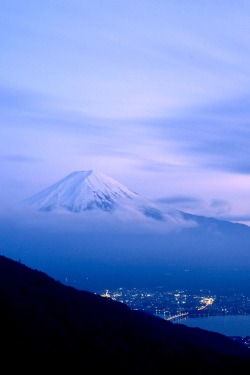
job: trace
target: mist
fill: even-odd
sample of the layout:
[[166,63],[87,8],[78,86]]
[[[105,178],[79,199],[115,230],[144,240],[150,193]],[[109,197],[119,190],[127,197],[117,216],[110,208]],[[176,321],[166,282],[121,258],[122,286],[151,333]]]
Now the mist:
[[250,257],[249,252],[250,230],[247,226],[205,218],[200,218],[199,224],[187,226],[163,224],[153,220],[145,221],[145,225],[140,221],[117,220],[112,216],[108,216],[103,213],[97,216],[90,213],[86,216],[74,213],[66,213],[37,212],[21,206],[9,210],[0,216],[1,231],[0,235],[1,249],[1,254],[45,273],[63,283],[80,289],[96,292],[107,288],[130,287],[150,287],[161,285],[171,288],[211,288],[249,290],[249,276]]

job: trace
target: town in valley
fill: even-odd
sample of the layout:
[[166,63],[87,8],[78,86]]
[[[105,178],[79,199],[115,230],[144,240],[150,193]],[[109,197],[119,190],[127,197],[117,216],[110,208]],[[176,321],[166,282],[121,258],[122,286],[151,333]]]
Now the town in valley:
[[[185,290],[168,290],[164,287],[142,288],[121,288],[116,289],[99,291],[101,296],[115,300],[124,303],[132,309],[143,311],[147,313],[155,315],[174,322],[180,320],[184,323],[186,318],[197,318],[213,316],[238,315],[250,315],[250,296],[245,293],[241,293],[233,290],[224,295],[218,295],[209,290],[198,289],[196,293]],[[244,337],[233,337],[245,345],[250,349],[250,336]]]

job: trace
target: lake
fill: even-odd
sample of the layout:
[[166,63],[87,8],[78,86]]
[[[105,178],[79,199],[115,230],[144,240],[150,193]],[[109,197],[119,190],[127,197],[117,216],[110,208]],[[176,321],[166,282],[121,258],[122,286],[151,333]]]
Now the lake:
[[228,315],[226,316],[214,316],[199,318],[191,318],[183,319],[173,322],[176,324],[183,324],[190,327],[198,327],[206,330],[213,331],[229,336],[239,336],[243,337],[250,336],[250,315]]

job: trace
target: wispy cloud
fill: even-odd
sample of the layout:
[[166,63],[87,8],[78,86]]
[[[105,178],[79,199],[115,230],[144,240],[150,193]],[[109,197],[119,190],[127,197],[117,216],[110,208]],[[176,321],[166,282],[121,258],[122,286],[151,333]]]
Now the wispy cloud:
[[12,162],[14,163],[18,162],[23,163],[31,163],[39,161],[39,159],[33,157],[22,155],[9,154],[5,155],[0,155],[0,161]]
[[250,50],[248,38],[250,27],[248,16],[250,7],[246,1],[234,2],[165,2],[135,1],[117,2],[87,1],[81,2],[74,0],[59,7],[54,3],[46,0],[36,3],[22,4],[16,1],[5,2],[1,7],[0,21],[0,39],[2,54],[0,65],[0,114],[1,170],[4,177],[3,188],[9,194],[10,181],[27,181],[27,192],[44,187],[75,170],[94,169],[110,175],[142,194],[154,199],[163,197],[191,197],[189,200],[167,202],[201,212],[219,215],[228,208],[239,215],[247,215],[245,202],[248,198],[250,172],[248,156],[250,147],[249,125],[250,113]]
[[192,204],[196,204],[200,202],[200,200],[194,197],[182,196],[173,196],[171,197],[163,197],[156,200],[156,202],[168,204],[175,204],[182,203],[187,204],[191,203]]

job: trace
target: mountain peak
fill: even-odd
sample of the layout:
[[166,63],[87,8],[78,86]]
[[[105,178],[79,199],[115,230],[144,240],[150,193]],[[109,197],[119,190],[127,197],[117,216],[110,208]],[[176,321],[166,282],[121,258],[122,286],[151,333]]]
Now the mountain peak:
[[75,171],[71,173],[75,175],[77,174],[80,174],[84,176],[85,177],[87,177],[92,174],[95,174],[93,170],[89,169],[91,170],[83,171]]
[[163,220],[163,214],[151,202],[132,191],[116,180],[101,173],[96,173],[92,169],[85,171],[75,171],[39,193],[27,199],[25,202],[41,211],[64,210],[75,212],[81,212],[89,210],[115,211],[121,208],[127,212],[136,211],[142,213],[146,216],[159,220]]

